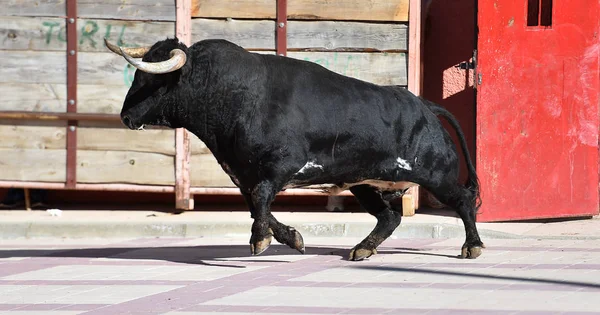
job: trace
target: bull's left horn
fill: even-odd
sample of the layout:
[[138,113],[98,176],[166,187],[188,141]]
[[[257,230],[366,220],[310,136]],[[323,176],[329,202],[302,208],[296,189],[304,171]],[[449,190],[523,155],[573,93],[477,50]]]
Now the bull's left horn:
[[149,51],[151,47],[150,46],[146,47],[130,48],[124,48],[111,43],[105,38],[104,37],[104,41],[107,48],[116,54],[120,55],[124,55],[121,52],[122,49],[126,54],[131,56],[135,58],[141,58]]
[[175,49],[171,50],[170,55],[170,59],[165,61],[157,62],[146,62],[139,59],[134,59],[134,57],[129,55],[125,52],[123,48],[120,48],[123,56],[131,65],[140,70],[149,73],[156,74],[160,74],[172,72],[182,68],[186,61],[186,56],[185,52],[180,49]]

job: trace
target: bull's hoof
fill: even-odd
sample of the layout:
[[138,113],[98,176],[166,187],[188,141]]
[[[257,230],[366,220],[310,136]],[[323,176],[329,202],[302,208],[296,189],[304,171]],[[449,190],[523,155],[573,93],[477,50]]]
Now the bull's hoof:
[[254,235],[252,236],[250,244],[251,252],[252,255],[255,256],[262,254],[263,252],[267,250],[271,243],[273,234],[271,229],[269,229],[269,233],[263,238],[259,240],[254,240]]
[[372,256],[377,254],[377,250],[376,249],[358,248],[358,246],[352,249],[349,256],[349,260],[352,261],[361,261]]
[[290,247],[295,249],[299,251],[300,253],[305,254],[305,246],[304,244],[302,235],[296,230],[292,228],[290,229],[293,229],[294,235],[292,241],[292,245],[291,243]]
[[461,254],[461,258],[475,259],[481,255],[482,254],[482,250],[485,246],[481,245],[483,246],[475,246],[471,247],[465,246],[462,249]]

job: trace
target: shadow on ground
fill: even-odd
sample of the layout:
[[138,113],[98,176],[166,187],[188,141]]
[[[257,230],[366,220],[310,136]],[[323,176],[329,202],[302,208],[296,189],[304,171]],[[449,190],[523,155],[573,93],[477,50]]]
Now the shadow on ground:
[[[532,278],[515,277],[507,275],[499,275],[459,272],[443,270],[420,268],[407,268],[391,266],[356,265],[350,267],[359,269],[374,270],[392,272],[402,272],[439,275],[440,277],[455,276],[478,279],[488,279],[512,281],[518,282],[519,284],[532,283],[575,287],[600,289],[600,283],[583,282],[546,278],[530,277]],[[498,284],[499,288],[504,284]]]
[[[243,245],[218,245],[151,247],[122,247],[63,249],[6,249],[0,250],[0,258],[104,258],[130,260],[140,260],[163,261],[186,264],[213,266],[227,268],[246,268],[245,264],[260,263],[290,263],[290,255],[302,255],[289,247],[277,244],[273,244],[266,252],[257,257],[249,255],[249,246]],[[448,270],[441,270],[435,266],[427,267],[426,262],[422,261],[418,265],[406,267],[406,263],[398,263],[375,264],[367,262],[350,262],[331,267],[354,268],[387,272],[396,272],[439,275],[441,277],[457,277],[466,278],[503,280],[510,281],[505,284],[501,283],[497,286],[511,285],[542,284],[554,286],[567,286],[577,288],[585,288],[600,289],[600,283],[585,282],[536,277],[530,278],[493,274],[473,273]],[[307,247],[306,253],[310,255],[325,256],[338,256],[340,260],[346,261],[350,248],[346,247],[316,247]],[[458,259],[457,256],[438,254],[429,252],[425,249],[411,248],[386,248],[379,251],[380,255],[403,254],[445,257],[449,259]],[[473,260],[466,260],[455,265],[462,269],[478,262]],[[304,263],[319,263],[317,262],[305,261]],[[21,263],[17,261],[10,263]]]
[[[0,249],[0,258],[38,257],[83,258],[103,258],[133,260],[141,260],[164,261],[187,264],[209,264],[204,261],[254,262],[268,262],[272,263],[289,262],[289,255],[302,256],[299,252],[284,245],[272,244],[268,250],[259,256],[251,256],[249,246],[243,245],[216,245],[152,247],[117,247],[95,248],[65,249]],[[350,251],[350,247],[327,247],[311,246],[306,248],[306,255],[331,256],[337,256],[342,260],[346,260]],[[379,254],[410,254],[445,257],[456,259],[458,256],[429,253],[417,248],[387,248],[379,250]],[[222,265],[226,267],[236,267],[229,265]]]

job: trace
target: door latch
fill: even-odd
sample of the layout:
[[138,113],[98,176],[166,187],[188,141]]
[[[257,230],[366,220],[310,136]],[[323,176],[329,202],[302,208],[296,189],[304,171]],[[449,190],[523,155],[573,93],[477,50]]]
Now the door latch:
[[475,69],[475,63],[473,61],[467,62],[469,61],[465,61],[460,63],[459,63],[456,67],[463,70]]
[[476,69],[477,57],[477,49],[473,50],[473,55],[471,61],[466,61],[459,63],[456,67],[463,70],[467,70]]

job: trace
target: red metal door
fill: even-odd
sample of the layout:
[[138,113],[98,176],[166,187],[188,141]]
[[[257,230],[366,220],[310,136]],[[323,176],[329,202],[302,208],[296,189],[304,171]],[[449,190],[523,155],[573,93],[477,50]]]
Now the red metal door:
[[491,221],[595,215],[598,211],[598,183],[599,49],[599,1],[579,0],[560,1],[542,0],[478,0],[478,52],[477,73],[479,82],[477,94],[477,169],[481,180],[483,205],[477,221]]

